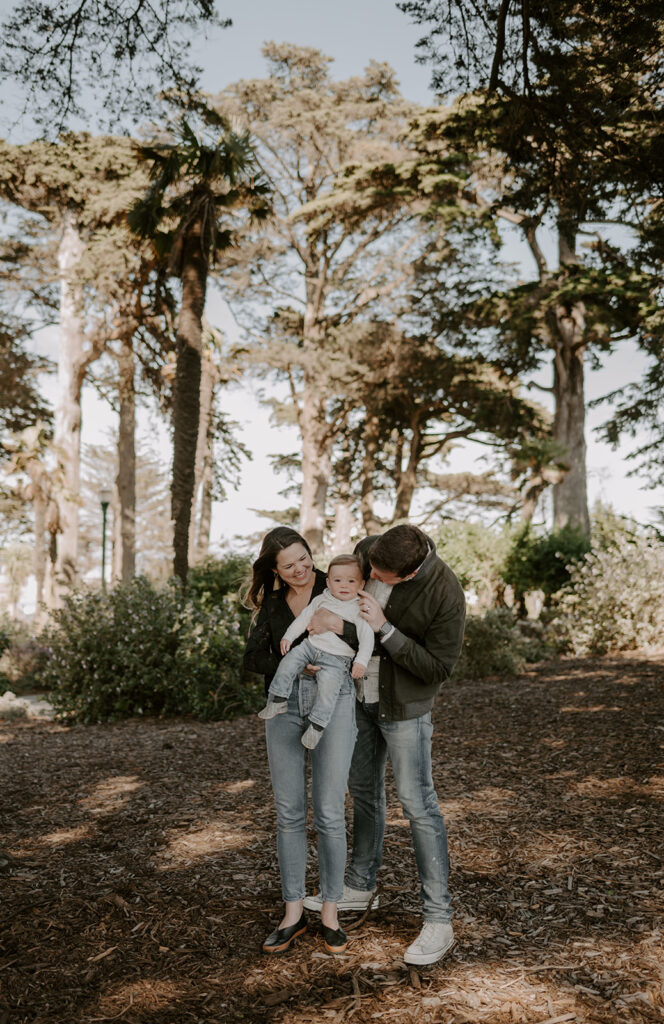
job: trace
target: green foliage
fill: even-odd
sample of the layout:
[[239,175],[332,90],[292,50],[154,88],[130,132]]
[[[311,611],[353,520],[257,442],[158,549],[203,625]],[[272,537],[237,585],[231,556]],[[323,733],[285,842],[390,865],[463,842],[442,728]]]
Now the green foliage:
[[[40,421],[50,421],[52,413],[39,393],[37,375],[49,367],[48,360],[27,353],[25,346],[28,335],[24,325],[0,311],[0,428],[3,434],[7,431],[19,431]],[[0,459],[6,456],[5,445],[0,447]]]
[[516,627],[513,614],[508,609],[491,609],[484,615],[471,615],[467,618],[461,655],[454,672],[455,676],[462,678],[475,679],[491,676],[505,676],[518,675],[523,669],[525,662],[522,642]]
[[236,603],[227,595],[214,607],[204,607],[189,600],[175,582],[158,591],[148,580],[138,577],[126,586],[119,586],[107,593],[91,592],[73,594],[54,615],[54,622],[46,637],[50,655],[42,678],[60,715],[86,723],[114,720],[134,715],[195,714],[203,718],[223,718],[253,710],[262,697],[257,688],[242,682],[241,670],[244,641],[240,634]]
[[555,613],[551,626],[561,648],[577,655],[601,654],[661,644],[664,633],[664,544],[646,535],[630,537],[623,535],[615,538],[609,546],[591,552],[578,564],[570,569],[570,582],[556,598]]
[[239,602],[240,592],[250,575],[252,560],[250,556],[231,553],[220,558],[209,557],[202,563],[191,568],[188,575],[187,588],[190,599],[203,610],[210,611],[223,605],[224,599],[228,596],[237,600],[237,614],[239,622],[240,634],[243,638],[248,635],[251,613]]
[[548,599],[569,581],[570,575],[569,565],[583,558],[590,548],[590,543],[583,533],[569,526],[565,526],[546,535],[535,535],[529,527],[518,534],[506,559],[503,572],[504,581],[512,586],[519,597],[529,591],[542,590]]
[[31,693],[43,689],[41,675],[49,653],[39,639],[33,636],[25,624],[4,618],[0,623],[0,691],[9,689],[16,694]]
[[190,568],[187,585],[190,598],[199,606],[207,608],[217,606],[226,595],[237,596],[241,588],[251,571],[252,560],[250,556],[231,553],[220,558],[209,557],[203,562]]
[[503,563],[513,542],[513,530],[508,527],[497,529],[487,527],[478,522],[468,522],[449,520],[444,523],[434,538],[438,554],[452,569],[459,579],[464,589],[476,591],[480,607],[487,607],[501,602],[504,585],[502,574]]

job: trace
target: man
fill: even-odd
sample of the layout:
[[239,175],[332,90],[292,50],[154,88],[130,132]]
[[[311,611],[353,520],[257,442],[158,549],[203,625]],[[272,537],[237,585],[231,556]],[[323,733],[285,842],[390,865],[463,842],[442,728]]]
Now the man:
[[[421,888],[424,923],[420,933],[404,954],[405,963],[424,965],[439,961],[453,945],[452,911],[448,889],[448,855],[446,831],[433,784],[431,762],[431,706],[442,684],[449,676],[461,651],[466,610],[463,590],[450,568],[437,556],[432,541],[416,526],[402,525],[360,542],[355,551],[369,561],[372,576],[361,594],[361,614],[376,633],[377,642],[364,679],[358,685],[357,717],[358,733],[348,784],[354,803],[354,840],[339,910],[365,909],[375,896],[377,870],[381,864],[385,817],[385,765],[389,754],[399,800],[410,825]],[[343,631],[343,620],[327,612],[312,621],[309,629]],[[320,910],[321,902],[316,896],[306,898],[303,905],[312,910]]]

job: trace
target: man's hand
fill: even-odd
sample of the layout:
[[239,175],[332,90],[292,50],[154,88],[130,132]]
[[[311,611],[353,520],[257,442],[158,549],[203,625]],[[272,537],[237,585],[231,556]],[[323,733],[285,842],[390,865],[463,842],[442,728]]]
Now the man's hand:
[[360,615],[376,633],[387,620],[382,609],[376,599],[371,595],[365,591],[359,591],[360,605]]
[[352,666],[351,675],[354,680],[362,678],[366,674],[366,666],[354,662]]
[[291,647],[291,643],[287,639],[283,638],[280,643],[280,649],[282,656],[288,653]]
[[343,634],[344,625],[344,621],[341,617],[327,609],[321,608],[314,613],[307,628],[310,635],[317,635],[329,631],[339,635]]

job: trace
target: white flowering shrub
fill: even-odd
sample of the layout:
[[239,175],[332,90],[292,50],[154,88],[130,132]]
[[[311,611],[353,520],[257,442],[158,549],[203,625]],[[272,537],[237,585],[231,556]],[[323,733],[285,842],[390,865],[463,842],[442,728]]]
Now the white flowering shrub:
[[48,656],[43,671],[43,683],[59,714],[84,723],[113,720],[134,715],[194,714],[203,718],[225,718],[260,707],[262,693],[257,686],[242,681],[243,643],[235,600],[224,596],[216,607],[200,607],[186,597],[176,583],[157,590],[146,578],[135,578],[130,584],[117,587],[107,593],[85,592],[72,595],[56,613],[46,638]]
[[561,647],[576,655],[601,654],[663,644],[664,640],[664,544],[650,536],[615,536],[609,546],[590,552],[578,565],[570,567],[570,582],[558,596],[551,626]]

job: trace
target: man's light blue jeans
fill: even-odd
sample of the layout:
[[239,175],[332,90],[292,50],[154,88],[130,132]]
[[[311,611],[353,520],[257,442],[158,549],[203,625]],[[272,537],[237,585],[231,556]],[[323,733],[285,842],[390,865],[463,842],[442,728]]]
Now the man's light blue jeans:
[[389,753],[398,796],[404,813],[409,820],[420,881],[424,921],[450,923],[452,916],[451,902],[448,890],[449,861],[446,831],[433,783],[431,765],[431,741],[433,730],[430,713],[405,721],[387,721],[379,718],[379,705],[358,703],[356,708],[358,733],[349,779],[349,789],[354,802],[354,835],[351,859],[346,875],[346,883],[353,888],[368,891],[376,888],[376,873],[381,864],[385,819],[385,765]]
[[305,896],[307,795],[306,776],[307,754],[311,754],[314,822],[318,835],[318,853],[321,895],[324,901],[338,902],[342,896],[347,847],[344,809],[348,775],[356,737],[355,692],[350,675],[347,671],[332,717],[315,749],[308,751],[301,742],[315,700],[317,687],[312,677],[302,676],[293,684],[286,712],[266,722],[266,737],[272,784],[277,812],[277,848],[284,902],[300,901]]
[[328,653],[319,649],[308,639],[304,639],[301,643],[291,648],[281,661],[270,684],[268,692],[268,700],[277,696],[286,698],[290,695],[294,682],[309,663],[321,666],[315,677],[316,683],[315,699],[308,716],[310,721],[325,729],[332,718],[340,689],[349,676],[353,658]]

